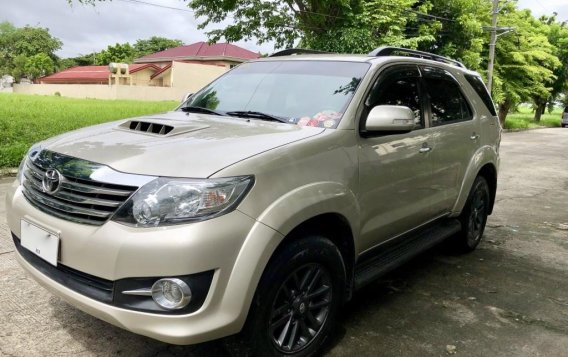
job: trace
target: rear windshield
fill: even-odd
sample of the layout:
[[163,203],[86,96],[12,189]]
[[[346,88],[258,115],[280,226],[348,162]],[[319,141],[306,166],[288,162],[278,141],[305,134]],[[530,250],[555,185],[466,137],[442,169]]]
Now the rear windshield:
[[497,115],[495,108],[489,93],[483,82],[479,76],[469,75],[465,75],[465,77],[470,84],[474,89],[480,97],[487,108],[492,115]]
[[251,62],[242,64],[232,70],[201,90],[190,98],[185,105],[203,107],[223,113],[239,111],[252,111],[265,113],[283,118],[290,124],[335,128],[339,123],[361,80],[370,67],[368,63],[333,61],[311,61],[296,60],[292,61],[281,61]]

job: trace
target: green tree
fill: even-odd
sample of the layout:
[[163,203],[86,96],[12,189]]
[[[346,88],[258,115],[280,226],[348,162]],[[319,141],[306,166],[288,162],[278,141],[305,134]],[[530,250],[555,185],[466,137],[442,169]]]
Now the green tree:
[[54,62],[46,53],[40,53],[28,58],[24,66],[24,70],[26,75],[29,79],[36,79],[42,76],[48,75],[54,72],[55,66]]
[[74,67],[78,65],[75,59],[76,58],[64,58],[60,59],[56,66],[58,71],[64,70],[69,68]]
[[535,98],[549,98],[552,89],[550,85],[555,79],[554,71],[561,63],[555,55],[555,47],[548,41],[545,25],[533,17],[529,10],[516,10],[513,5],[508,5],[503,15],[499,17],[500,26],[509,26],[515,28],[514,34],[501,37],[497,40],[494,77],[493,96],[499,108],[499,120],[503,123],[509,111],[521,103],[533,100]]
[[556,14],[549,17],[544,16],[539,19],[549,27],[548,36],[548,40],[555,48],[555,54],[561,62],[560,66],[557,67],[553,70],[555,78],[550,85],[551,89],[547,104],[544,100],[540,102],[535,101],[536,110],[535,111],[535,120],[539,121],[547,106],[550,112],[552,111],[555,102],[561,98],[563,93],[568,93],[568,28],[566,22],[558,22],[556,18]]
[[76,63],[77,66],[82,66],[95,65],[97,64],[96,57],[98,53],[97,52],[93,52],[93,53],[86,54],[75,57],[73,59]]
[[479,71],[485,69],[488,55],[488,43],[489,37],[483,26],[490,23],[491,9],[491,0],[427,0],[428,8],[428,14],[418,16],[422,22],[429,23],[434,27],[435,40],[431,42],[422,42],[418,49],[450,57],[462,61],[468,68]]
[[110,44],[107,48],[96,55],[96,64],[101,65],[107,65],[112,62],[128,63],[132,62],[135,56],[135,51],[133,46],[128,43],[121,44],[117,43],[114,46]]
[[251,0],[243,1],[225,0],[212,2],[207,0],[192,0],[188,4],[202,20],[199,26],[200,30],[211,24],[218,24],[231,16],[234,21],[225,27],[207,32],[210,41],[215,42],[223,38],[231,42],[255,38],[260,43],[274,40],[276,47],[292,47],[300,39],[300,46],[328,51],[366,53],[374,48],[385,44],[415,48],[421,43],[434,41],[432,25],[421,23],[415,14],[428,8],[415,0],[335,0],[327,1],[289,0],[281,2],[266,0]]
[[25,72],[25,66],[27,59],[41,53],[46,54],[54,63],[59,59],[54,53],[61,48],[62,42],[49,34],[49,30],[45,28],[26,26],[18,29],[8,22],[4,22],[0,24],[0,75],[5,74],[10,74],[19,79]]
[[416,0],[368,0],[360,3],[357,13],[351,13],[340,26],[334,26],[324,31],[317,31],[309,28],[304,32],[301,44],[304,47],[319,49],[335,52],[366,53],[377,47],[386,45],[410,48],[417,48],[420,44],[434,42],[435,25],[421,23],[416,12],[427,11],[427,6],[416,6]]
[[22,54],[21,54],[14,57],[11,62],[11,66],[9,72],[15,79],[15,80],[19,82],[22,77],[25,77],[25,66],[28,60],[28,57]]
[[153,36],[147,39],[141,39],[137,40],[133,47],[135,52],[135,57],[141,57],[153,53],[163,51],[167,49],[178,47],[183,45],[183,41],[176,39],[171,39],[155,36]]
[[254,39],[259,43],[274,41],[277,48],[292,47],[299,38],[312,37],[316,34],[323,34],[332,29],[345,27],[353,20],[353,16],[361,11],[360,0],[318,0],[314,1],[302,0],[286,0],[281,2],[268,0],[248,0],[244,1],[224,0],[217,1],[201,0],[191,0],[188,6],[195,10],[195,15],[203,21],[197,27],[201,30],[211,24],[219,24],[228,18],[232,18],[232,23],[223,28],[211,30],[206,33],[212,42],[216,42],[223,38],[230,42]]

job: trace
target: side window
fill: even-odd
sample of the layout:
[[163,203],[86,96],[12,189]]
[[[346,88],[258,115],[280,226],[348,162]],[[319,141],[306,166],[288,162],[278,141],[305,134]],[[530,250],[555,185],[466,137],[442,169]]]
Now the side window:
[[495,116],[497,115],[494,104],[488,91],[480,77],[472,75],[466,74],[465,76],[466,80],[470,83],[473,88],[480,97],[487,108],[492,115]]
[[453,79],[446,77],[426,77],[425,80],[428,93],[430,99],[431,115],[431,126],[438,126],[472,119],[472,113],[465,99],[462,94],[458,84]]
[[415,113],[415,129],[424,128],[424,118],[422,110],[422,104],[420,100],[418,70],[408,69],[410,70],[398,70],[395,72],[391,72],[379,79],[378,85],[375,85],[366,103],[369,108],[379,105],[390,105],[407,106]]

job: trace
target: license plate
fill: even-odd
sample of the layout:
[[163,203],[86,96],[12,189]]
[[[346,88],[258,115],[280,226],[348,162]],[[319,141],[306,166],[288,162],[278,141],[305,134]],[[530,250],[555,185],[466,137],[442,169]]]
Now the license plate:
[[57,266],[58,255],[59,251],[59,242],[60,240],[58,234],[53,233],[46,230],[24,220],[21,220],[21,245],[30,251],[51,264]]

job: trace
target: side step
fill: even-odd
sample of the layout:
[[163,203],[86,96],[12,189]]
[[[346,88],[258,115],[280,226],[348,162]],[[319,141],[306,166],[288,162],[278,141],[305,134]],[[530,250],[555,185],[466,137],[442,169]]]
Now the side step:
[[460,222],[456,219],[451,219],[425,229],[411,236],[400,237],[396,242],[391,245],[385,246],[379,253],[363,263],[355,267],[354,288],[356,290],[366,285],[379,277],[403,264],[422,252],[440,243],[451,236],[459,232],[461,228]]

